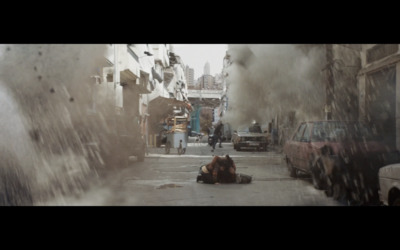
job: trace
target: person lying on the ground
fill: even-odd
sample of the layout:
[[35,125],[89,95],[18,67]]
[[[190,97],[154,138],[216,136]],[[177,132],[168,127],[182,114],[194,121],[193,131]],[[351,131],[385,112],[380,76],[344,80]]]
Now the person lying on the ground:
[[236,182],[236,166],[232,159],[227,155],[224,157],[215,156],[212,161],[208,164],[200,167],[199,174],[197,178],[197,182],[201,180],[205,183],[215,184],[224,183],[232,183]]

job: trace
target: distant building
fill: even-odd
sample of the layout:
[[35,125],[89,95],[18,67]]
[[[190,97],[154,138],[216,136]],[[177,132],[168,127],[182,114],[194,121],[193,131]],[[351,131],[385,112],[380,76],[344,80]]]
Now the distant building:
[[210,66],[209,62],[206,62],[205,67],[204,65],[204,70],[203,74],[206,75],[210,75]]
[[194,79],[194,69],[189,67],[190,66],[186,66],[185,71],[186,82],[188,86],[193,86],[195,84]]
[[214,87],[214,77],[211,75],[203,75],[197,80],[199,88],[202,89],[213,89]]
[[221,74],[216,73],[218,74],[215,74],[214,79],[214,88],[217,89],[223,89],[223,84],[224,80],[222,72]]

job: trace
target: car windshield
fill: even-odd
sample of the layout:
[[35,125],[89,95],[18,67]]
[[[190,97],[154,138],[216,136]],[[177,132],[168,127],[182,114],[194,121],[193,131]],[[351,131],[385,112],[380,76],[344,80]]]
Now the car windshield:
[[249,127],[249,132],[254,133],[262,133],[261,127],[258,125],[254,125]]
[[239,127],[237,131],[240,132],[244,132],[248,133],[249,132],[249,128],[247,127]]
[[262,130],[260,126],[256,124],[257,125],[252,125],[248,127],[240,127],[238,128],[238,132],[253,133],[262,133]]
[[313,127],[311,140],[315,142],[320,141],[331,141],[354,140],[358,141],[363,140],[373,140],[378,138],[374,134],[371,128],[364,124],[359,122],[347,122],[335,121],[329,122],[325,121],[323,122],[315,122]]

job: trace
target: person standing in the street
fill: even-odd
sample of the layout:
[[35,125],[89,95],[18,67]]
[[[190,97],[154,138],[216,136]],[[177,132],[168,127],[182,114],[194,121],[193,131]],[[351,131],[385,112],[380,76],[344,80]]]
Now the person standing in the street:
[[213,149],[211,151],[213,152],[215,150],[215,146],[218,142],[219,139],[219,147],[222,148],[222,137],[223,125],[222,121],[219,121],[214,131],[213,139],[213,143],[212,145]]

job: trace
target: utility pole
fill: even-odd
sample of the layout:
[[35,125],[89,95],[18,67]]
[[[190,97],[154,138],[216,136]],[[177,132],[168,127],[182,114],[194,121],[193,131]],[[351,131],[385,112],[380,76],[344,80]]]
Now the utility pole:
[[331,44],[327,44],[325,45],[326,53],[326,57],[327,65],[326,69],[327,75],[326,90],[326,94],[325,115],[325,119],[328,120],[332,120],[332,108],[334,101],[334,82],[332,69],[333,63],[333,45]]

